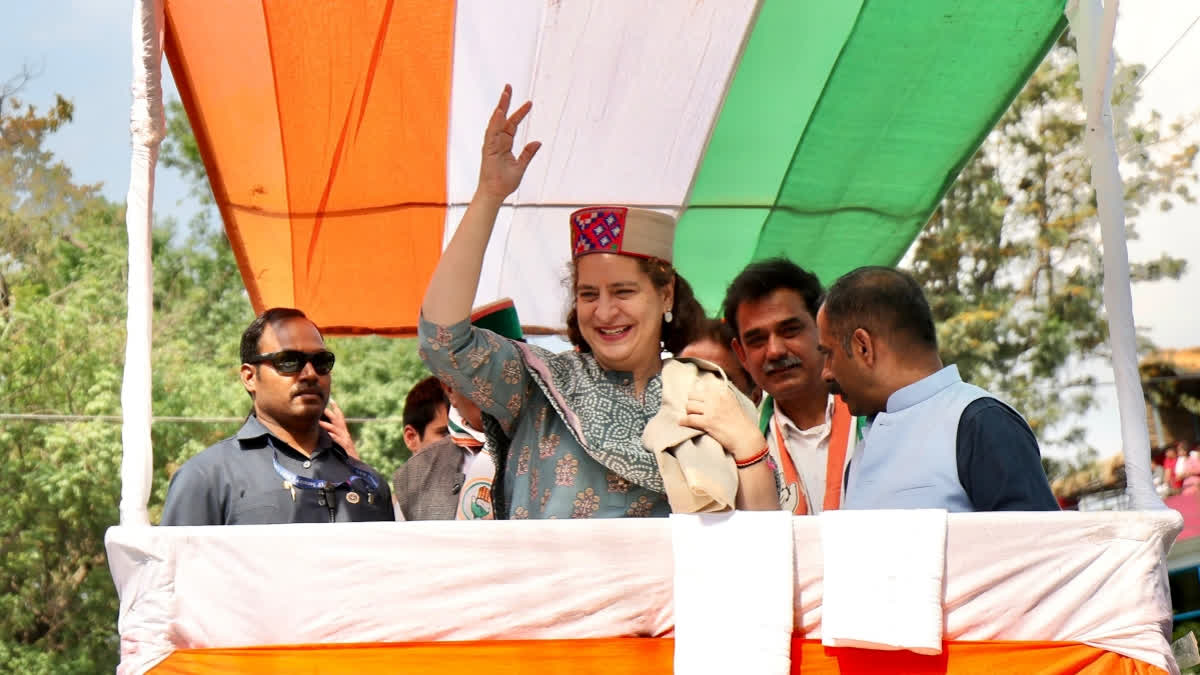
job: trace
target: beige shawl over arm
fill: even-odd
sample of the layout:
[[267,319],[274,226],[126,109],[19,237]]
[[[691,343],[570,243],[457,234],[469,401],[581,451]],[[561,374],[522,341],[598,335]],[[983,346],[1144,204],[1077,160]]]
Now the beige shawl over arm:
[[714,439],[698,430],[683,424],[689,392],[701,381],[714,378],[722,382],[732,390],[747,417],[754,420],[755,412],[753,404],[730,383],[718,366],[699,359],[667,359],[662,368],[662,403],[660,409],[647,425],[642,436],[643,445],[655,455],[673,513],[703,513],[733,510],[739,482],[735,460]]

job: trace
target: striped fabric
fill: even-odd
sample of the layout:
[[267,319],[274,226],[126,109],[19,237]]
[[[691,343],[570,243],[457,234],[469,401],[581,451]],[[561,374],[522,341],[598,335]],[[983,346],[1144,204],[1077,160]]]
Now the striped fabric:
[[167,54],[208,169],[210,180],[254,307],[288,305],[303,308],[328,332],[411,335],[427,280],[474,190],[483,126],[504,82],[535,105],[517,143],[537,139],[546,143],[496,223],[476,302],[512,296],[527,327],[563,328],[570,211],[587,204],[627,204],[683,216],[676,238],[676,263],[712,312],[733,274],[752,259],[786,252],[827,280],[862,263],[894,264],[905,251],[938,199],[1063,28],[1063,0],[924,0],[918,3],[883,0],[616,0],[446,0],[330,0],[299,3],[286,0],[165,0]]

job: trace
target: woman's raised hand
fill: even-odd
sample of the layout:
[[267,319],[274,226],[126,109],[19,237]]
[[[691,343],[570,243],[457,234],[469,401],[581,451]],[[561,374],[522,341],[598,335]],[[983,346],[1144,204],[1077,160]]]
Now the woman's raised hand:
[[513,143],[518,126],[531,110],[531,102],[526,102],[509,117],[508,110],[512,94],[511,86],[506,85],[488,123],[483,144],[478,187],[451,240],[443,252],[427,288],[422,307],[423,318],[439,326],[450,326],[469,317],[472,302],[476,294],[485,251],[498,213],[504,200],[518,187],[529,164],[541,145],[538,141],[527,144],[518,157],[513,155]]
[[508,112],[513,91],[510,85],[505,85],[497,106],[493,111],[486,129],[483,142],[478,191],[480,195],[502,200],[516,190],[530,162],[542,144],[536,141],[528,143],[517,157],[513,155],[513,145],[517,128],[531,110],[532,103],[528,100],[509,116]]

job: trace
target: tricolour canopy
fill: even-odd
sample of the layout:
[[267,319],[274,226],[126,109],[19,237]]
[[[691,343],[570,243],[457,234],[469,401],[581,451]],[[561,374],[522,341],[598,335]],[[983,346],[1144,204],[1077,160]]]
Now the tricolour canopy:
[[538,139],[546,143],[500,217],[489,248],[477,302],[512,296],[526,325],[557,329],[563,326],[569,211],[584,204],[609,203],[648,206],[681,216],[675,262],[714,314],[728,280],[751,259],[786,253],[827,280],[862,264],[893,264],[901,257],[950,182],[1002,113],[1064,26],[1064,0],[924,0],[917,2],[866,0],[659,0],[604,2],[541,0],[348,0],[300,3],[281,0],[166,0],[166,49],[254,308],[283,305],[304,308],[327,332],[412,334],[425,285],[474,188],[483,126],[504,82],[535,105],[519,141]]
[[[480,296],[512,295],[535,322],[556,326],[563,298],[552,271],[566,260],[565,211],[580,203],[617,201],[678,211],[691,201],[679,232],[678,261],[712,307],[726,277],[748,259],[785,251],[828,277],[856,264],[896,261],[940,194],[1058,32],[1062,0],[949,1],[743,0],[485,2],[165,0],[134,0],[129,312],[123,404],[122,521],[105,539],[121,602],[121,672],[272,672],[288,667],[474,672],[497,664],[597,672],[696,672],[732,660],[752,672],[978,672],[999,667],[1021,672],[1178,672],[1162,628],[1170,615],[1163,555],[1181,525],[1177,514],[952,514],[915,544],[914,511],[876,522],[867,511],[848,529],[782,513],[583,523],[494,523],[487,531],[451,533],[449,524],[150,529],[146,506],[150,488],[150,232],[154,167],[161,135],[160,34],[166,4],[170,53],[254,305],[291,304],[307,309],[321,325],[349,332],[409,333],[428,273],[470,193],[481,126],[501,81],[509,79],[539,102],[529,134],[549,143],[499,223]],[[1105,248],[1105,291],[1133,503],[1154,507],[1129,297],[1121,186],[1108,106],[1117,0],[1073,0],[1068,12],[1079,46],[1090,155]],[[837,576],[826,572],[886,559],[897,531],[913,554],[872,587],[870,570]],[[342,591],[336,604],[296,602],[295,594],[316,571]],[[869,628],[871,645],[941,651],[940,656],[822,646]],[[827,532],[880,532],[836,539],[879,549],[863,556],[826,542]],[[414,563],[449,575],[397,575]],[[878,598],[907,598],[915,589],[920,601],[870,604]],[[864,606],[887,622],[856,622]],[[730,584],[729,569],[756,569]],[[349,567],[330,553],[357,552]]]

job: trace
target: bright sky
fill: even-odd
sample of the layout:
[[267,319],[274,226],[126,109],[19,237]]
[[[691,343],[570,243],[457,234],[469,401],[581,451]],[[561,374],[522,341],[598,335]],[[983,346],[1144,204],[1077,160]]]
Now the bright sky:
[[[0,82],[19,72],[27,64],[41,74],[23,91],[23,99],[45,108],[57,92],[69,97],[76,105],[75,122],[54,136],[49,147],[71,167],[80,181],[103,182],[106,196],[122,202],[128,185],[131,49],[129,45],[130,3],[107,0],[39,0],[8,3],[0,30]],[[1165,250],[1188,260],[1192,267],[1181,280],[1133,287],[1136,323],[1149,329],[1149,336],[1162,347],[1200,346],[1200,312],[1195,309],[1200,287],[1200,209],[1195,205],[1141,218],[1139,225],[1141,240],[1129,243],[1131,260],[1156,257]],[[1123,2],[1116,47],[1124,60],[1152,66],[1200,14],[1200,4],[1195,0],[1144,0]],[[1142,113],[1153,107],[1169,119],[1200,113],[1200,27],[1196,25],[1143,83]],[[1104,456],[1119,450],[1119,431],[1114,390],[1109,384],[1098,391],[1102,407],[1086,418],[1090,441]],[[187,196],[187,187],[172,170],[161,170],[158,175],[156,203],[159,216],[173,214],[184,220],[197,208]],[[173,82],[164,80],[167,98],[176,98]],[[1200,139],[1200,129],[1192,129],[1192,135]]]

